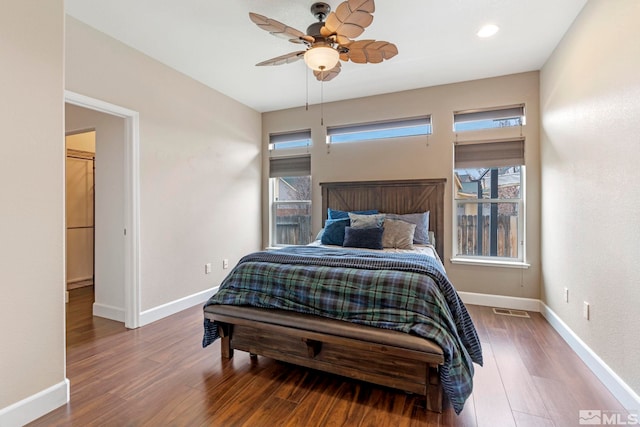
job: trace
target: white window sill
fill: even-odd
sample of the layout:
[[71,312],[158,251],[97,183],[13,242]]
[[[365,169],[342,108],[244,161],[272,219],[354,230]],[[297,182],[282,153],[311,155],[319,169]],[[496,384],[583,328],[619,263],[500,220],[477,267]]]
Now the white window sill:
[[459,257],[457,258],[451,258],[450,261],[452,264],[471,265],[479,266],[496,267],[527,269],[530,267],[530,264],[520,261],[494,260],[489,259],[485,259],[463,258]]

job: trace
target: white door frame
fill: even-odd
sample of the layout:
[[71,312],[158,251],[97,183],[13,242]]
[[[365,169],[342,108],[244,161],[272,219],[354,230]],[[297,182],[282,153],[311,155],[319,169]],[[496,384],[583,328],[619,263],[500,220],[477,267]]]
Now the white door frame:
[[139,177],[140,173],[139,160],[139,113],[107,102],[69,91],[65,89],[65,102],[81,107],[120,117],[125,119],[125,138],[124,161],[125,181],[124,209],[125,227],[123,231],[125,235],[124,276],[125,327],[132,329],[140,326],[140,209]]

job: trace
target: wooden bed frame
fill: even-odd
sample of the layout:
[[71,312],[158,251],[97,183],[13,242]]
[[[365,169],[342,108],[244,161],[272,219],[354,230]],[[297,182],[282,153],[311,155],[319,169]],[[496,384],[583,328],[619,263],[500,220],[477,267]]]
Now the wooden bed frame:
[[435,245],[436,249],[442,261],[444,252],[444,194],[446,179],[422,179],[414,180],[372,181],[321,183],[322,193],[322,225],[326,221],[328,208],[346,211],[350,211],[376,209],[380,212],[401,214],[416,213],[430,211],[430,217],[429,230],[434,232],[436,240]]
[[[443,396],[439,375],[439,367],[444,361],[442,349],[433,342],[417,336],[294,312],[239,306],[213,305],[205,308],[204,317],[218,323],[221,340],[221,351],[224,358],[232,358],[234,349],[250,352],[252,358],[261,355],[286,362],[406,391],[426,396],[426,410],[442,412]],[[322,183],[323,207],[323,225],[326,219],[328,207],[345,211],[375,209],[384,212],[403,214],[430,211],[430,230],[435,231],[437,251],[442,259],[444,235],[444,191],[445,179],[423,179],[421,180],[346,182]]]

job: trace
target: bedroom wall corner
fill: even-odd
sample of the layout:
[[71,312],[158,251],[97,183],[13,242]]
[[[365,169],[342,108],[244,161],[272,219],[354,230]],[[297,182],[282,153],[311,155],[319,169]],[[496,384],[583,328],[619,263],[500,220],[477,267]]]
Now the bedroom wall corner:
[[[542,301],[638,395],[640,391],[640,366],[637,362],[640,351],[638,304],[640,300],[640,261],[638,257],[640,237],[637,221],[640,208],[640,188],[634,183],[640,156],[638,148],[640,129],[640,73],[640,45],[636,42],[640,37],[640,3],[634,0],[605,1],[590,0],[586,5],[541,71],[541,97],[542,277]],[[586,300],[590,305],[590,319],[583,318],[583,304]],[[569,302],[564,302],[563,291],[565,287],[569,289]]]
[[64,1],[9,0],[2,3],[0,18],[0,53],[3,62],[0,68],[0,92],[2,96],[3,112],[0,117],[2,155],[0,159],[0,183],[2,198],[2,221],[0,225],[0,319],[2,342],[0,350],[0,425],[23,425],[65,403],[68,398],[68,386],[65,376],[65,322],[64,225],[64,164],[63,91]]

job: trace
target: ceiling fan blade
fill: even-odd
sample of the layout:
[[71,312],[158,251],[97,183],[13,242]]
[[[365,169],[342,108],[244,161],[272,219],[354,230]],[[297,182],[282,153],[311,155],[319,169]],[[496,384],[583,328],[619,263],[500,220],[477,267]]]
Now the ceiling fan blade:
[[367,40],[360,40],[351,43],[345,46],[349,49],[346,54],[351,61],[355,63],[378,63],[391,58],[398,54],[398,49],[394,44],[385,41]]
[[331,12],[326,19],[325,24],[321,30],[321,34],[325,37],[335,34],[347,37],[352,39],[358,37],[371,23],[373,19],[372,13],[375,9],[374,0],[348,0],[340,4],[335,12]]
[[329,81],[336,77],[340,72],[341,70],[341,64],[338,62],[335,67],[330,70],[326,71],[313,71],[314,76],[315,76],[318,81]]
[[315,42],[315,38],[311,36],[307,35],[305,35],[297,39],[289,39],[289,42],[297,44],[304,44],[309,46]]
[[303,58],[306,51],[296,51],[298,52],[293,52],[283,55],[266,60],[256,64],[256,66],[271,66],[287,64],[291,63]]
[[348,0],[349,6],[351,10],[361,10],[366,12],[373,13],[375,12],[375,4],[374,0]]
[[339,45],[343,46],[353,42],[351,39],[342,35],[338,35],[334,36],[335,40]]
[[251,12],[249,14],[250,19],[260,28],[271,33],[274,36],[297,42],[302,40],[311,43],[315,42],[315,39],[296,29],[288,26],[278,21],[266,17],[262,15]]

